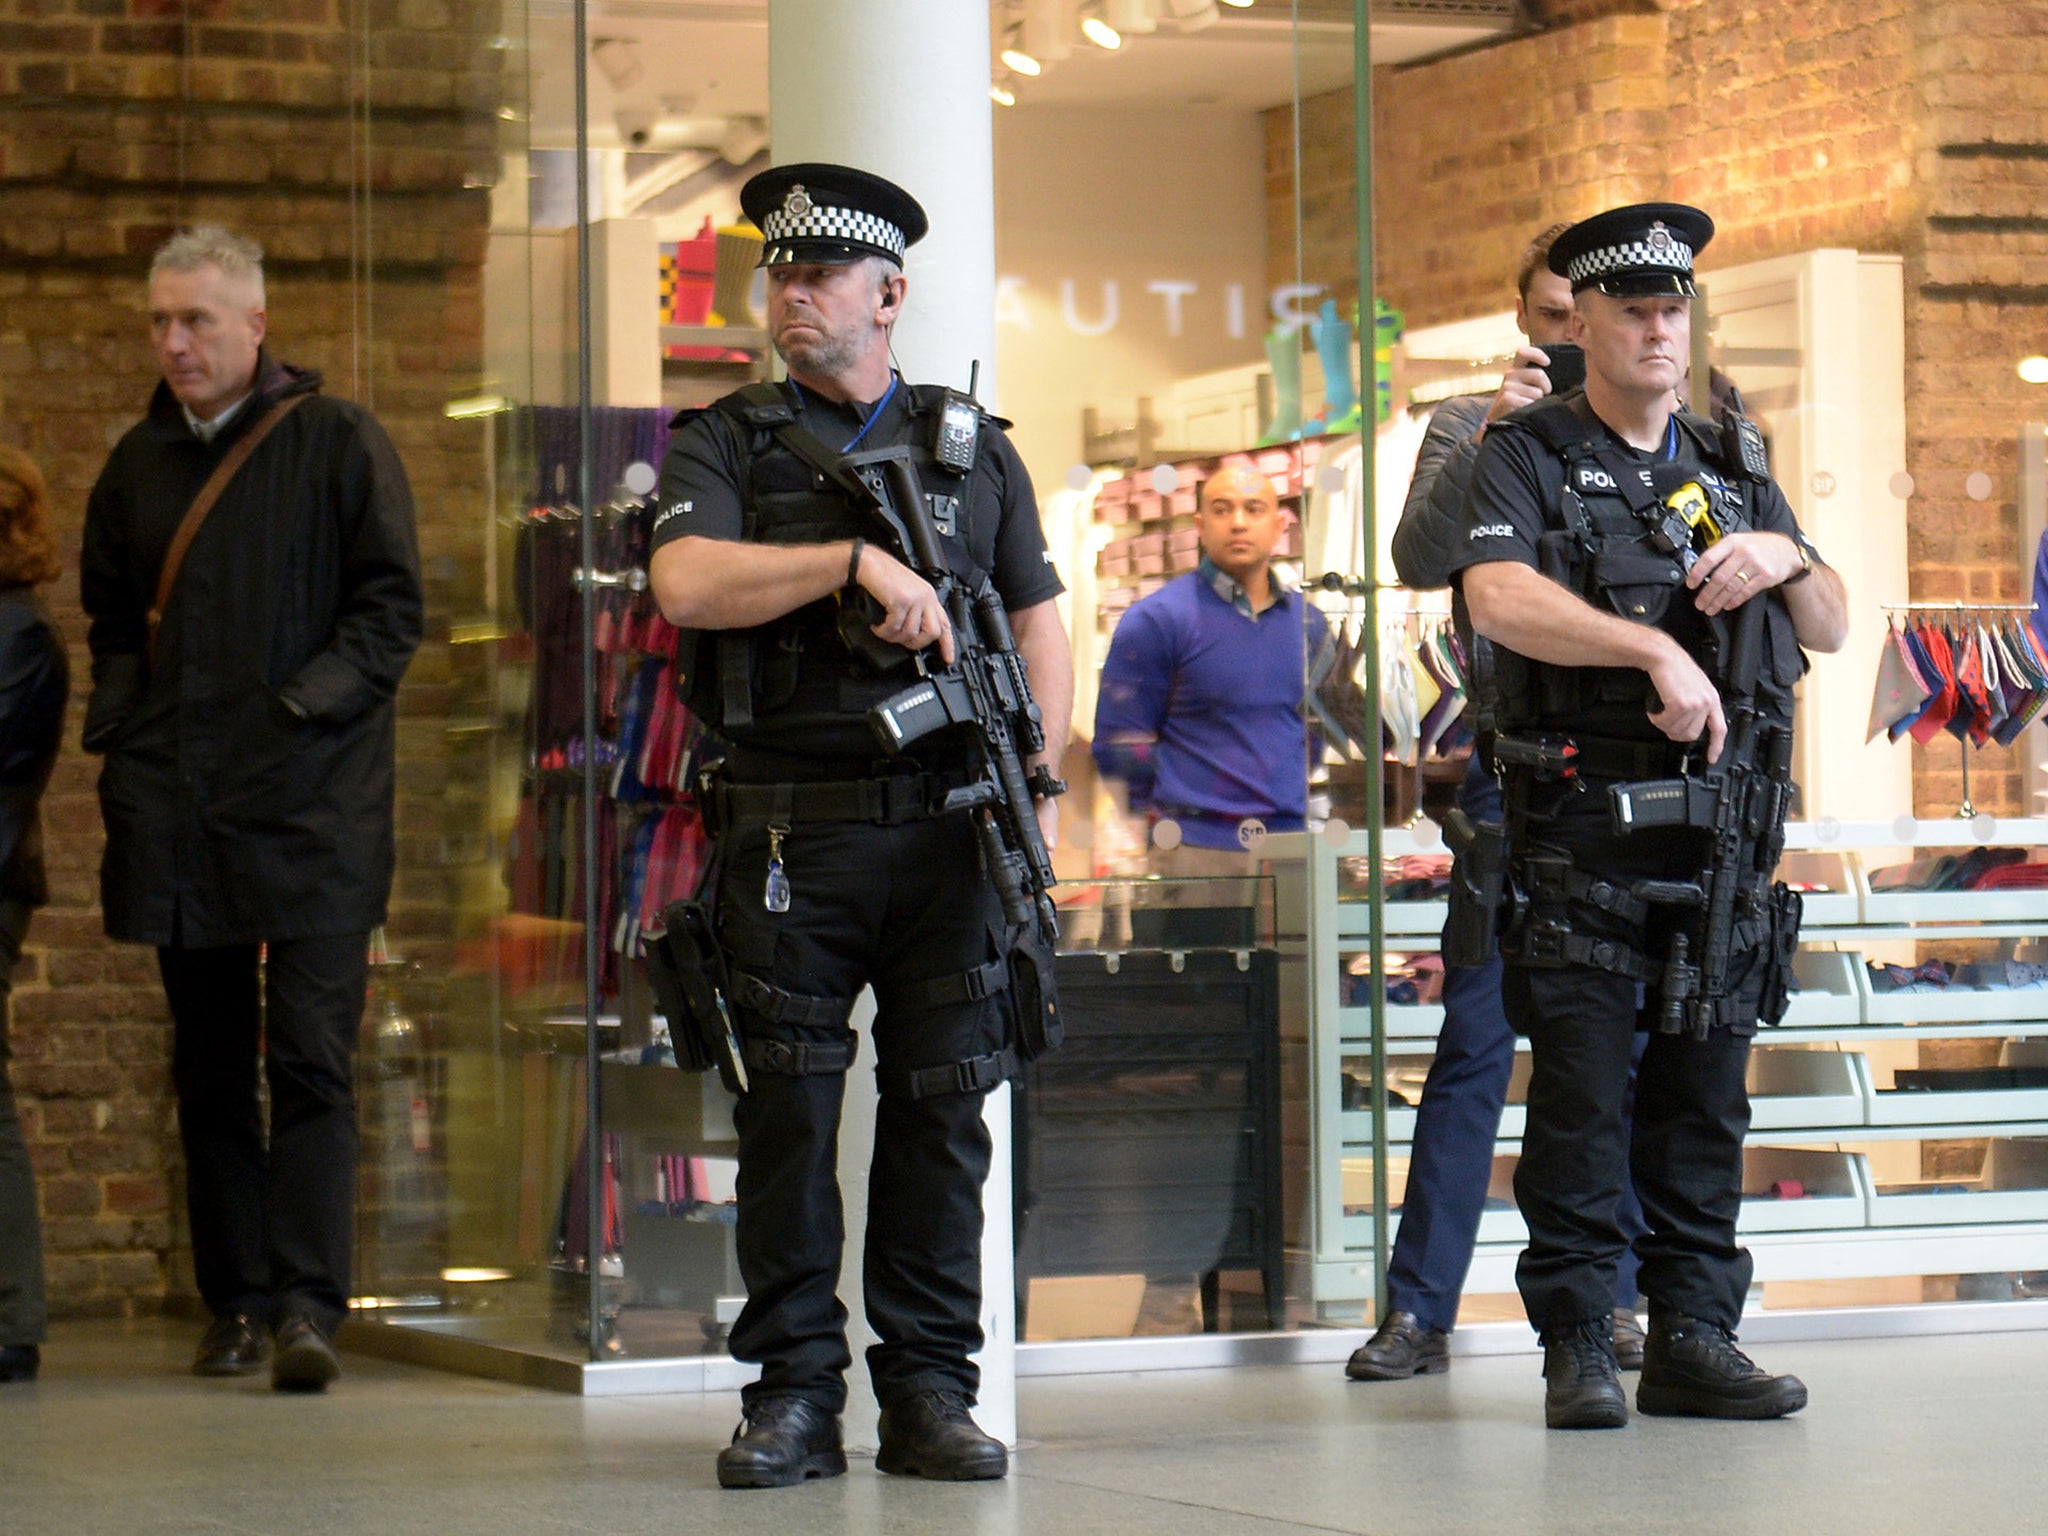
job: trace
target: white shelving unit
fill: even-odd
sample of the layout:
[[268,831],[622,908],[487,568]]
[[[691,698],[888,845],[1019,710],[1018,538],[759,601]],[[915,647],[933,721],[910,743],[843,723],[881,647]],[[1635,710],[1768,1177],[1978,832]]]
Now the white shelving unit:
[[[1871,986],[1866,957],[1897,957],[1921,943],[1997,941],[2003,949],[2048,936],[2048,890],[1889,892],[1871,887],[1871,871],[1916,857],[1916,850],[2048,846],[2048,820],[2005,821],[1794,824],[1780,876],[1829,886],[1807,896],[1796,970],[1800,987],[1782,1024],[1759,1031],[1751,1069],[1753,1121],[1745,1156],[1745,1197],[1739,1224],[1761,1282],[2048,1269],[2048,1087],[2005,1086],[1935,1090],[1894,1088],[1893,1070],[1913,1065],[1926,1042],[1991,1038],[2008,1042],[1999,1059],[2015,1066],[2048,1064],[2048,987],[1989,991],[1879,992]],[[1344,1005],[1346,967],[1370,948],[1370,908],[1340,877],[1341,860],[1367,856],[1361,834],[1339,847],[1317,842],[1311,857],[1310,965],[1315,988],[1311,1086],[1313,1294],[1318,1303],[1347,1313],[1375,1293],[1371,1108],[1345,1108],[1364,1099],[1372,1042],[1371,1007]],[[1388,1005],[1384,1011],[1388,1087],[1405,1102],[1390,1102],[1386,1130],[1390,1199],[1397,1208],[1421,1085],[1443,1017],[1440,1005]],[[1512,1292],[1514,1263],[1527,1232],[1510,1202],[1484,1213],[1468,1291]],[[1387,902],[1381,911],[1387,952],[1433,950],[1444,916],[1441,902]],[[1920,1142],[1982,1139],[1990,1144],[1982,1169],[1970,1178],[1918,1178]],[[1501,1120],[1493,1193],[1503,1198],[1524,1123],[1516,1086]],[[1443,852],[1434,827],[1384,833],[1385,857]]]

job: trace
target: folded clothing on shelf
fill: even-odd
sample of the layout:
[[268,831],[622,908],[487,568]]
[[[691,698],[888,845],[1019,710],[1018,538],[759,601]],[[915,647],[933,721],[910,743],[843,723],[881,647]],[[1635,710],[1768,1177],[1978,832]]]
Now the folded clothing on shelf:
[[2040,870],[2039,875],[1999,874],[1995,884],[2010,887],[2048,886],[2048,865],[2026,866],[2027,850],[2019,848],[1977,848],[1966,852],[1923,856],[1905,864],[1882,867],[1871,871],[1868,878],[1873,891],[1953,891],[1992,888],[1994,872],[2029,867]]
[[1903,1091],[1974,1091],[2048,1088],[2048,1066],[1976,1066],[1972,1067],[1896,1069],[1893,1078],[1893,1088]]
[[[1384,970],[1387,1003],[1397,1005],[1431,1004],[1441,1001],[1444,963],[1436,953],[1409,955],[1388,953]],[[1352,961],[1356,969],[1344,975],[1342,1005],[1349,1007],[1370,1006],[1369,956],[1361,953]]]
[[[1417,901],[1447,899],[1450,884],[1451,858],[1449,854],[1412,854],[1383,858],[1381,867],[1385,900],[1393,901]],[[1339,861],[1340,884],[1346,899],[1355,899],[1368,887],[1371,865],[1365,858],[1347,857]]]
[[1872,991],[1882,993],[1954,991],[2007,991],[2048,989],[2048,964],[2013,960],[1980,961],[1956,963],[1935,958],[1912,967],[1876,961],[1866,961]]
[[1946,991],[1956,987],[1955,973],[1948,962],[1933,958],[1916,967],[1909,967],[1878,961],[1866,962],[1871,989],[1878,993]]

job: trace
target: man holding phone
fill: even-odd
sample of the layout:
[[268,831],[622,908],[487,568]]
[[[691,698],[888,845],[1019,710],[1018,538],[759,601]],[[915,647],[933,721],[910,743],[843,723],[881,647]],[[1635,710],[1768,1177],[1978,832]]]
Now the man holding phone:
[[[1388,1305],[1372,1338],[1350,1357],[1346,1376],[1359,1381],[1403,1380],[1448,1369],[1448,1349],[1492,1175],[1494,1143],[1514,1064],[1516,1042],[1501,1000],[1502,965],[1497,955],[1478,965],[1446,965],[1443,994],[1444,1020],[1418,1110],[1402,1214],[1388,1270]],[[1455,397],[1439,404],[1424,439],[1392,550],[1403,585],[1422,591],[1446,586],[1454,546],[1462,537],[1461,509],[1480,441],[1490,423],[1536,400],[1579,387],[1585,377],[1584,352],[1567,340],[1575,310],[1570,282],[1547,269],[1551,244],[1568,226],[1559,222],[1537,234],[1520,258],[1515,321],[1530,343],[1519,348],[1496,393]],[[1623,1366],[1634,1369],[1641,1362],[1643,1337],[1636,1315],[1635,1265],[1630,1251],[1617,1267],[1614,1288],[1614,1339]],[[1475,753],[1458,801],[1473,822],[1500,820],[1500,789],[1490,767]],[[1630,1238],[1644,1229],[1631,1191],[1618,1216]],[[1471,640],[1460,606],[1460,629]]]

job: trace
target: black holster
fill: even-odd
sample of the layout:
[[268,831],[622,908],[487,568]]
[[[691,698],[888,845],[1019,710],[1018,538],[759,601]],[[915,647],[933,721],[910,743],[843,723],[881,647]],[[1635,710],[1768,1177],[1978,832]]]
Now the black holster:
[[1036,1060],[1062,1047],[1064,1036],[1052,951],[1041,939],[1034,923],[1014,925],[1007,962],[1017,1030],[1018,1055],[1025,1061]]
[[1769,947],[1764,969],[1758,1016],[1761,1023],[1771,1025],[1779,1024],[1788,1009],[1792,989],[1793,969],[1803,911],[1803,896],[1780,881],[1772,886],[1767,908],[1770,922]]
[[664,911],[665,932],[647,939],[646,974],[669,1026],[679,1068],[699,1072],[715,1068],[727,1090],[739,1095],[748,1087],[742,1050],[728,1005],[730,990],[724,957],[716,942],[710,910],[700,899],[673,902]]
[[1448,913],[1442,939],[1442,955],[1446,964],[1467,967],[1483,965],[1495,956],[1513,893],[1508,870],[1508,836],[1504,822],[1473,822],[1462,808],[1453,808],[1445,820],[1445,841],[1453,856]]

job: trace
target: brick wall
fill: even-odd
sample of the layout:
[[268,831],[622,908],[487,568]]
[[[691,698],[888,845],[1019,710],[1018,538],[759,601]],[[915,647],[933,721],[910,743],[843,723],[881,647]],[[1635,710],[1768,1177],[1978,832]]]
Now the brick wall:
[[[2048,414],[2048,397],[2015,376],[2016,357],[2037,345],[2048,301],[2048,70],[2048,0],[1800,0],[1536,0],[1527,10],[1540,29],[1464,55],[1374,74],[1378,289],[1419,326],[1501,307],[1519,249],[1542,225],[1632,200],[1668,197],[1708,207],[1720,228],[1704,269],[1831,245],[1902,254],[1906,261],[1907,465],[1918,487],[1909,511],[1912,598],[2021,599],[2016,425]],[[1355,284],[1355,204],[1350,161],[1350,89],[1302,103],[1300,262],[1310,281]],[[1293,113],[1268,114],[1272,280],[1291,281],[1295,269]],[[1916,793],[1924,812],[1943,815],[1961,798],[1954,744],[1915,750]],[[1980,754],[1975,803],[2007,815],[2025,810],[2014,754],[1993,748]],[[1990,496],[1969,495],[1968,476],[1989,475]]]
[[[448,613],[476,588],[481,435],[475,425],[444,420],[442,403],[477,389],[481,362],[481,271],[497,125],[500,4],[449,0],[0,0],[0,438],[30,450],[48,474],[70,572],[75,570],[85,496],[113,441],[139,417],[156,377],[148,347],[143,274],[149,252],[174,226],[210,218],[252,234],[267,247],[272,346],[280,355],[324,370],[330,391],[372,401],[403,455],[417,496],[429,590],[430,636],[401,697],[401,876],[394,926],[416,951],[446,926],[448,905],[442,853]],[[53,900],[31,927],[13,1002],[14,1078],[42,1189],[53,1308],[61,1314],[135,1312],[179,1289],[177,1158],[168,1078],[169,1034],[152,953],[105,941],[96,901],[101,832],[94,789],[97,765],[72,747],[58,763],[46,803]],[[89,674],[74,575],[50,594],[73,651],[72,744]]]

